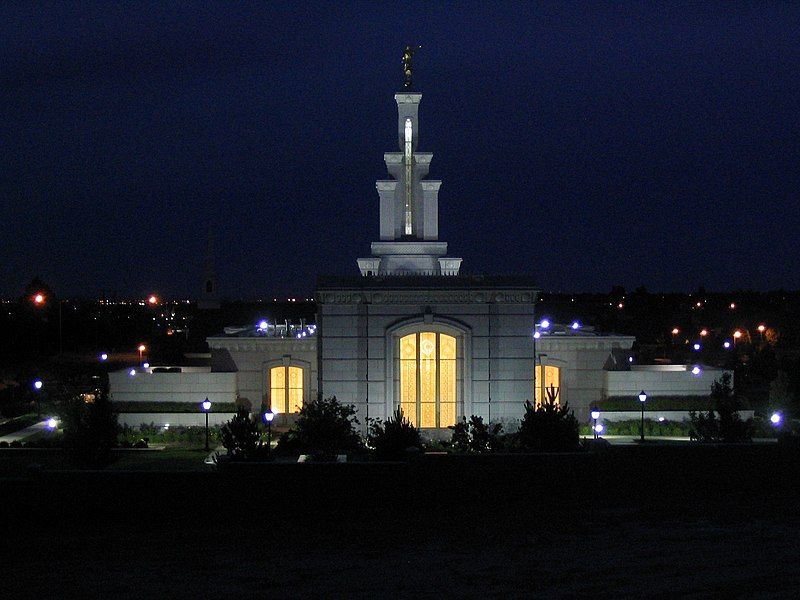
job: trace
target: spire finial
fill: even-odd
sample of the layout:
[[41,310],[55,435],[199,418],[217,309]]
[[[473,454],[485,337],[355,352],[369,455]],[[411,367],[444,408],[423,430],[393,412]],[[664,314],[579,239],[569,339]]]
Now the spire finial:
[[406,90],[410,90],[412,86],[412,61],[414,53],[419,49],[421,49],[421,46],[415,46],[407,45],[404,50],[402,59],[404,76],[405,77],[404,88]]

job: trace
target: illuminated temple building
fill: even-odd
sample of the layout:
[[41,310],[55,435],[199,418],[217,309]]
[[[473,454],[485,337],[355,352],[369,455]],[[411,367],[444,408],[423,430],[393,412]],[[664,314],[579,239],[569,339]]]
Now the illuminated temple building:
[[359,273],[351,277],[323,277],[316,283],[317,324],[294,326],[263,322],[250,327],[228,328],[223,334],[207,338],[212,358],[210,368],[168,373],[151,368],[132,378],[125,371],[112,374],[111,385],[115,400],[196,401],[199,393],[215,401],[248,400],[254,412],[269,406],[285,423],[310,398],[335,396],[344,403],[355,405],[363,427],[367,418],[387,418],[399,405],[412,422],[432,434],[472,414],[510,426],[524,414],[524,400],[541,400],[551,385],[559,402],[568,402],[582,421],[588,420],[589,404],[611,396],[635,397],[642,388],[652,395],[705,395],[717,374],[709,369],[694,374],[684,365],[631,366],[633,337],[600,333],[576,323],[566,327],[537,320],[534,310],[538,289],[528,277],[465,276],[460,273],[462,259],[448,256],[448,244],[438,238],[438,199],[442,181],[426,179],[434,155],[418,150],[420,93],[396,93],[398,151],[383,154],[390,178],[377,181],[379,240],[372,242],[370,256],[357,259]]

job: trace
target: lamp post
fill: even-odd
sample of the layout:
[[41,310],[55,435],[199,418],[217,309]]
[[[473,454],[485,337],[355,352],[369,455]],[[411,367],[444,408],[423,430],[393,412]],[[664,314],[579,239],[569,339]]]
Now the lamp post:
[[591,410],[591,416],[593,420],[593,429],[594,439],[597,439],[598,437],[597,421],[600,416],[600,412],[597,408]]
[[274,414],[271,409],[267,409],[263,414],[263,419],[267,426],[268,430],[268,458],[271,454],[271,424],[274,418]]
[[209,413],[212,403],[207,397],[201,404],[201,408],[205,413],[205,428],[206,432],[205,441],[205,450],[207,453],[210,449],[209,444]]
[[144,344],[140,344],[137,349],[139,354],[139,362],[141,365],[142,361],[143,353],[147,350],[146,346]]
[[641,404],[641,420],[640,435],[640,439],[643,443],[644,439],[644,415],[645,403],[647,399],[647,395],[643,389],[638,396],[639,400]]
[[41,395],[40,393],[43,387],[43,383],[41,379],[38,379],[33,382],[33,387],[35,391],[36,402],[37,410],[37,418],[41,420]]

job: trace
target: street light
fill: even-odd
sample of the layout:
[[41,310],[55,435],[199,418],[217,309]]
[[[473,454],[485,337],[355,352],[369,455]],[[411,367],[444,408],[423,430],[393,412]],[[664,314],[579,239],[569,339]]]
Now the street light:
[[743,335],[741,331],[737,329],[733,333],[734,343],[734,347],[736,344],[736,343],[742,336]]
[[43,389],[43,384],[42,380],[38,379],[33,382],[33,387],[36,392],[36,396],[37,414],[37,418],[41,419],[41,398],[39,392]]
[[764,340],[764,331],[766,330],[766,326],[764,324],[760,324],[759,326],[758,324],[757,330],[759,331],[762,343]]
[[638,396],[639,400],[641,404],[641,421],[640,434],[640,438],[643,443],[644,440],[644,413],[645,403],[647,399],[647,395],[643,389]]
[[[58,302],[59,335],[59,355],[61,355],[63,346],[62,325],[62,308],[61,306],[62,302],[59,297]],[[48,297],[42,292],[37,292],[30,298],[36,307],[41,307],[45,305]],[[41,339],[40,341],[40,353],[41,351]]]
[[271,453],[271,424],[275,416],[271,409],[267,409],[263,414],[263,421],[267,424],[268,432],[268,458]]
[[108,354],[104,352],[100,354],[100,360],[104,362],[108,360]]
[[146,346],[144,344],[140,344],[137,349],[139,354],[139,361],[141,364],[142,360],[142,357],[143,353],[147,350]]
[[597,439],[599,431],[597,427],[598,427],[597,420],[600,416],[600,412],[597,408],[591,410],[591,416],[593,420],[593,425],[594,439]]
[[778,412],[774,412],[770,417],[770,421],[773,425],[777,427],[781,424],[782,418],[781,414]]
[[205,431],[206,435],[205,440],[205,450],[207,453],[210,449],[209,444],[209,412],[211,408],[212,404],[210,400],[206,396],[206,399],[201,403],[201,407],[205,414]]

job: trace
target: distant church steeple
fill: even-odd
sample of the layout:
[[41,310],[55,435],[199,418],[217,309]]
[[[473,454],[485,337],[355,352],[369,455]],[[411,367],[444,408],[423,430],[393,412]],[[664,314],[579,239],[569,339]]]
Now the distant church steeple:
[[215,310],[220,308],[220,302],[218,292],[216,275],[214,265],[214,260],[213,237],[211,228],[209,228],[208,235],[203,277],[203,285],[201,295],[198,301],[198,308],[202,310]]
[[[418,152],[419,126],[418,116],[421,93],[405,91],[394,95],[398,108],[398,138],[399,152],[384,153],[384,159],[391,179],[376,181],[380,205],[380,241],[371,243],[372,257],[357,259],[361,275],[458,275],[462,258],[445,257],[448,243],[438,241],[438,194],[441,184],[440,180],[426,180],[433,154]],[[406,73],[406,82],[410,82],[410,74]]]

